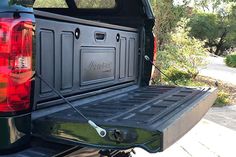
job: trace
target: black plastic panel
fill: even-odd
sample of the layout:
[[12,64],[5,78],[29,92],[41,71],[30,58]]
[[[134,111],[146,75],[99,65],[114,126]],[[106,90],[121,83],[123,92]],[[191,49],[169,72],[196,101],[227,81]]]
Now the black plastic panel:
[[[37,47],[37,62],[36,69],[41,75],[41,76],[57,89],[58,89],[64,96],[94,91],[99,89],[132,82],[136,84],[138,77],[137,70],[138,56],[138,46],[139,41],[138,36],[138,32],[135,32],[133,28],[131,32],[107,28],[101,28],[101,23],[99,23],[100,27],[71,23],[62,22],[37,18],[36,20],[37,28],[36,33]],[[56,98],[56,95],[40,80],[36,79],[36,86],[41,88],[36,88],[37,102]],[[120,40],[116,40],[118,35],[120,36]]]
[[[54,80],[55,64],[54,60],[55,56],[54,45],[54,35],[53,31],[44,30],[40,32],[40,47],[41,51],[40,56],[40,71],[41,75],[46,76],[45,80],[51,84],[54,84]],[[40,84],[40,93],[44,93],[51,92],[51,89],[48,87],[42,82]]]
[[128,77],[133,77],[135,74],[135,58],[136,60],[135,56],[136,58],[135,53],[135,40],[136,39],[133,38],[129,39],[129,52],[128,50],[129,54],[128,67]]
[[61,88],[62,90],[71,89],[73,86],[73,63],[74,49],[73,51],[74,45],[74,37],[73,33],[69,32],[63,32],[61,36],[62,38],[62,45],[61,43],[62,49],[62,62],[61,67],[62,65],[61,72],[61,79],[62,77],[61,84]]
[[105,127],[108,133],[106,137],[104,138],[99,137],[95,130],[87,124],[83,118],[71,109],[67,109],[54,113],[49,114],[44,117],[34,120],[34,134],[39,135],[44,138],[54,140],[59,138],[72,141],[76,143],[100,148],[117,149],[126,149],[134,147],[141,147],[150,152],[162,151],[174,143],[193,127],[204,115],[215,101],[217,96],[217,90],[209,88],[195,88],[179,87],[157,86],[152,86],[131,90],[133,91],[126,92],[95,101],[89,102],[85,104],[76,106],[88,119],[93,120],[97,125]]
[[[147,87],[138,89],[123,95],[118,95],[117,97],[109,98],[93,103],[85,105],[79,108],[85,115],[91,119],[95,119],[96,121],[100,121],[101,123],[121,125],[123,126],[142,127],[147,129],[151,127],[152,124],[164,118],[170,113],[177,109],[181,106],[184,107],[188,106],[194,98],[205,93],[206,92],[201,90],[181,87],[166,87],[160,86],[158,87]],[[72,111],[69,108],[68,113]],[[67,112],[65,111],[62,113],[66,114]]]
[[125,38],[121,38],[120,45],[120,68],[119,66],[120,73],[120,77],[121,79],[125,78],[126,71],[125,67],[126,69],[126,58],[127,58],[126,56],[127,52],[126,54],[127,50],[127,39]]
[[115,68],[116,56],[115,49],[113,48],[82,48],[81,53],[81,66],[80,64],[81,70],[81,85],[87,85],[99,83],[114,80],[115,78]]

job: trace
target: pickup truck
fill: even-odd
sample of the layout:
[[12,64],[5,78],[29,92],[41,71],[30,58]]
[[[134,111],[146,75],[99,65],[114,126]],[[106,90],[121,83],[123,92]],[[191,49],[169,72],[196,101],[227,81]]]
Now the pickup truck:
[[98,156],[129,157],[134,147],[140,147],[151,153],[163,151],[173,144],[191,129],[204,115],[215,101],[217,94],[217,89],[205,87],[199,88],[159,85],[149,85],[153,67],[152,63],[156,52],[155,38],[152,32],[155,20],[149,0],[22,0],[0,0],[0,7],[0,131],[0,153],[5,156],[33,157],[62,156]]

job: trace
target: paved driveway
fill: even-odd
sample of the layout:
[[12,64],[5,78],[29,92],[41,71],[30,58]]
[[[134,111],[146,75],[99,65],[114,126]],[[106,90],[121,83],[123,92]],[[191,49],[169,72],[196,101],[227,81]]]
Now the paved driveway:
[[141,149],[136,149],[137,153],[134,157],[235,157],[236,155],[236,106],[228,106],[224,107],[215,107],[211,108],[202,121],[201,121],[188,133],[175,144],[165,151],[165,152],[153,154],[150,154]]
[[205,119],[204,119],[198,124],[188,133],[175,144],[165,151],[165,152],[153,154],[150,154],[141,149],[137,148],[136,150],[137,154],[133,156],[136,157],[235,157],[236,155],[236,131],[230,129],[210,121]]
[[[236,105],[231,105],[233,106],[219,107],[215,107],[211,108],[207,115],[204,117],[207,119],[221,125],[234,130],[236,131]],[[236,157],[236,153],[235,156]]]
[[231,68],[226,66],[224,62],[224,58],[220,57],[207,57],[208,65],[204,68],[200,70],[200,75],[210,77],[214,79],[224,81],[222,82],[230,83],[236,85],[236,68]]

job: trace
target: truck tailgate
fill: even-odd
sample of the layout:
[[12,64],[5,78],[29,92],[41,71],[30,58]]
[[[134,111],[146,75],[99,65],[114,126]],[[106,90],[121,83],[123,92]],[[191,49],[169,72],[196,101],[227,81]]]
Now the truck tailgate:
[[213,104],[217,96],[217,90],[210,88],[196,88],[178,87],[156,86],[149,86],[135,89],[127,93],[119,94],[120,95],[105,98],[79,106],[77,108],[90,119],[107,129],[108,135],[104,138],[99,137],[95,130],[88,125],[84,119],[83,119],[71,109],[66,109],[34,120],[34,134],[48,140],[67,140],[73,143],[76,143],[92,147],[112,149],[126,149],[134,147],[141,147],[150,152],[154,152],[163,151],[179,139],[199,121]]

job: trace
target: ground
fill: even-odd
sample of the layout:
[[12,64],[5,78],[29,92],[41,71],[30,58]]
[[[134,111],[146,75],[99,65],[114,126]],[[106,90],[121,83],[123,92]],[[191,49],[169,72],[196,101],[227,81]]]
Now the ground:
[[207,119],[214,122],[231,129],[236,131],[236,107],[235,105],[233,106],[219,107],[215,107],[211,109],[205,117]]
[[235,157],[236,151],[235,147],[236,145],[236,106],[227,106],[222,108],[217,107],[211,108],[202,121],[201,121],[188,133],[176,143],[165,151],[161,153],[150,154],[141,149],[137,148],[136,151],[136,155],[133,155],[133,157]]
[[[162,153],[150,154],[141,149],[137,148],[136,151],[136,155],[133,155],[133,157],[235,157],[236,155],[236,105],[231,104],[230,106],[220,107],[215,107],[211,108],[202,121],[201,121],[188,133],[176,143],[168,149]],[[213,79],[222,81],[228,84],[236,85],[236,68],[230,68],[225,66],[223,57],[217,57],[211,56],[207,58],[208,62],[208,65],[200,70],[200,75],[212,78]]]
[[138,148],[136,150],[136,155],[132,156],[134,157],[235,157],[236,151],[235,147],[236,143],[236,131],[227,128],[215,123],[205,119],[204,119],[197,125],[188,133],[176,143],[165,151],[161,153],[151,154],[148,153],[143,150]]
[[208,64],[206,67],[200,69],[200,75],[209,77],[213,78],[217,80],[223,81],[231,84],[236,85],[236,68],[231,68],[226,66],[224,62],[224,58],[223,57],[211,56],[207,58]]

